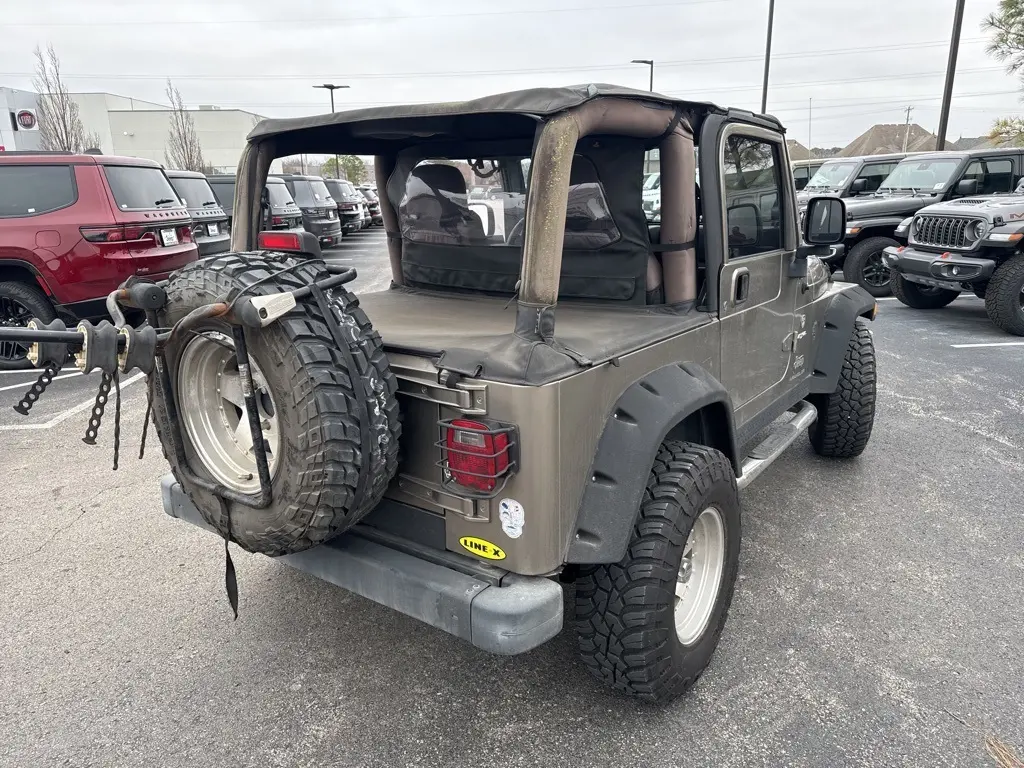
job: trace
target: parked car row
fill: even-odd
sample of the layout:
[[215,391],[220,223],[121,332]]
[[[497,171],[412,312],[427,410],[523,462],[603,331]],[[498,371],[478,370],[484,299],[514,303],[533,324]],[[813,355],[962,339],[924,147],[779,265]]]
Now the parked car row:
[[[229,240],[224,231],[228,218],[202,174],[167,172],[156,162],[135,158],[53,152],[5,152],[0,155],[0,326],[24,325],[33,316],[47,323],[59,317],[69,324],[105,316],[104,298],[130,276],[138,274],[158,280],[199,257],[229,249]],[[27,345],[6,342],[0,345],[0,371],[29,367],[26,359]]]
[[842,269],[845,279],[860,284],[875,296],[895,295],[902,303],[915,308],[936,308],[948,305],[964,290],[985,299],[987,312],[999,329],[1024,336],[1024,206],[1024,148],[1008,148],[828,159],[823,161],[797,198],[804,205],[811,196],[832,195],[847,198],[846,237],[842,246],[833,247],[829,265],[834,270]]

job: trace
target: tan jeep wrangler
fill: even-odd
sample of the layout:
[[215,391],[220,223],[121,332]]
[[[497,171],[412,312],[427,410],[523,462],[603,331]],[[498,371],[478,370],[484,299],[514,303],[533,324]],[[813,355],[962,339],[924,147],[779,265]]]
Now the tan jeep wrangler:
[[[570,618],[584,663],[594,675],[622,692],[665,702],[687,690],[705,669],[722,632],[740,565],[740,491],[805,431],[819,455],[848,459],[865,450],[874,416],[875,362],[871,336],[861,318],[874,318],[875,302],[859,287],[835,282],[816,256],[844,238],[845,204],[835,197],[811,200],[800,232],[783,127],[772,118],[610,85],[512,92],[467,102],[367,109],[305,118],[266,121],[254,128],[239,167],[231,252],[189,265],[160,286],[134,280],[110,299],[115,325],[3,331],[29,342],[40,366],[76,349],[82,367],[102,369],[105,382],[136,365],[151,374],[155,423],[173,471],[163,482],[167,513],[209,528],[251,552],[264,553],[497,653],[520,654],[554,637],[564,627],[563,584],[575,585]],[[354,274],[322,262],[314,236],[260,231],[262,191],[273,159],[301,153],[372,155],[388,242],[392,287],[356,298],[343,287]],[[648,224],[641,199],[645,152],[660,150],[661,222]],[[122,305],[146,311],[149,323],[135,328],[123,320]]]

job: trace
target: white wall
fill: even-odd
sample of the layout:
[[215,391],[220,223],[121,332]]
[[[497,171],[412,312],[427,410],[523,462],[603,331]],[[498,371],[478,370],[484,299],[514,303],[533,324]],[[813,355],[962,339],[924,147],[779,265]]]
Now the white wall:
[[109,118],[109,112],[114,109],[133,110],[165,109],[166,105],[158,104],[107,93],[75,93],[70,95],[79,107],[79,111],[86,133],[95,133],[99,135],[101,144],[100,149],[105,153],[114,153],[115,144]]
[[[254,126],[254,115],[240,110],[190,110],[202,148],[204,160],[220,172],[234,173],[245,145],[245,138]],[[147,158],[164,164],[172,114],[169,110],[135,111],[112,110],[108,112],[110,133],[112,137],[112,153]],[[280,163],[276,161],[273,170],[278,172]]]
[[14,130],[9,113],[24,109],[33,109],[38,110],[37,94],[34,92],[8,88],[0,88],[0,146],[4,147],[6,151],[25,150],[39,150],[40,135],[39,131]]

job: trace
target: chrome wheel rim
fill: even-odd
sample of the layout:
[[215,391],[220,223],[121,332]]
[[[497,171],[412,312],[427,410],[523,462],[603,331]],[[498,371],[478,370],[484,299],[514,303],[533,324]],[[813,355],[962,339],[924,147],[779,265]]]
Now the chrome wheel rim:
[[[231,338],[223,334],[209,332],[191,340],[185,348],[178,367],[179,411],[186,433],[200,460],[217,481],[240,493],[256,493],[260,489],[251,432]],[[259,417],[272,476],[277,468],[280,445],[280,433],[276,404],[271,395],[262,371],[250,354],[251,370]]]
[[702,636],[708,625],[716,604],[724,570],[725,556],[725,526],[721,512],[714,506],[705,509],[695,521],[685,546],[676,581],[674,619],[678,639],[684,645],[692,645]]
[[869,255],[865,262],[862,272],[863,279],[865,283],[874,287],[882,287],[889,284],[891,280],[891,273],[888,267],[884,265],[881,252],[876,252]]

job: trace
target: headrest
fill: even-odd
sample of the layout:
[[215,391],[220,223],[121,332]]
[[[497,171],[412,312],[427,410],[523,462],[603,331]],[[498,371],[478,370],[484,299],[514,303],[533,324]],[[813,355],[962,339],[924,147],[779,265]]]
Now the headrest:
[[450,165],[435,163],[418,165],[410,174],[410,182],[415,178],[435,191],[442,191],[459,194],[466,194],[467,190],[465,179],[459,169]]

